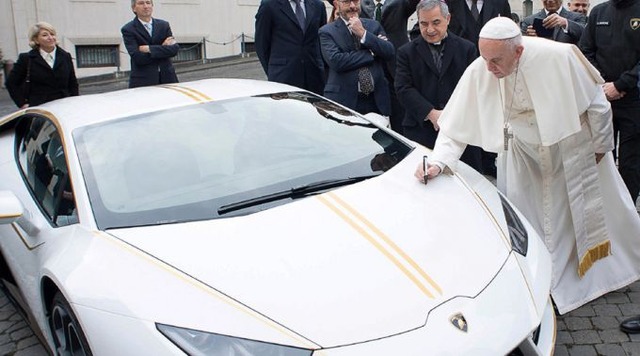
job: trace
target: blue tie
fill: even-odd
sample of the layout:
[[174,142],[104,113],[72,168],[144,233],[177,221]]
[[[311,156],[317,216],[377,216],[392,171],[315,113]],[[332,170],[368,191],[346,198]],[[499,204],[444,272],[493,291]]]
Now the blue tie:
[[151,23],[144,23],[144,26],[147,31],[150,34],[148,35],[152,35],[152,27]]
[[300,0],[294,0],[295,4],[295,14],[299,23],[300,26],[304,33],[306,26],[306,24],[304,12],[300,4]]

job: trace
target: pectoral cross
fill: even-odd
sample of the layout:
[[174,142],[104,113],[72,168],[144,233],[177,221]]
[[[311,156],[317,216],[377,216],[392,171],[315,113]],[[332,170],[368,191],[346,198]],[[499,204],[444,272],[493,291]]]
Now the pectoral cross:
[[504,139],[504,150],[507,151],[508,149],[508,143],[509,139],[513,138],[513,134],[509,132],[509,130],[508,126],[505,125],[503,129]]

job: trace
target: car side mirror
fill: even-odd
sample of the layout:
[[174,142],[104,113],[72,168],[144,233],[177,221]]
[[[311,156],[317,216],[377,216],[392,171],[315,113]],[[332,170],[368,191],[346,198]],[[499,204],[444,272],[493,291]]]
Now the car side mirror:
[[0,191],[0,224],[10,224],[14,222],[18,219],[23,215],[24,209],[21,203],[17,197],[10,191]]

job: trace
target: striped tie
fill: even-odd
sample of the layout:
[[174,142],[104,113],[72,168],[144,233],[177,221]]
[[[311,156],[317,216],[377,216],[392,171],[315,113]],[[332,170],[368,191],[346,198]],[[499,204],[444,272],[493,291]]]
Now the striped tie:
[[471,13],[475,21],[478,21],[479,15],[479,11],[477,3],[477,0],[472,0],[471,11]]
[[300,0],[294,0],[295,4],[295,14],[300,26],[303,31],[304,32],[306,28],[306,22],[305,15],[300,3]]

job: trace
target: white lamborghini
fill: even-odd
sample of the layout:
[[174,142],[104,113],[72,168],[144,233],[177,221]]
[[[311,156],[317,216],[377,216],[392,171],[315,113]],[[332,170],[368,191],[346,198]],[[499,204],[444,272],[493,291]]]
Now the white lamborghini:
[[20,111],[0,119],[0,277],[6,292],[13,298],[49,351],[59,355],[256,355],[260,356],[337,355],[552,355],[554,347],[555,317],[549,296],[551,264],[547,250],[523,216],[486,179],[463,164],[453,173],[421,185],[413,176],[414,168],[431,152],[388,130],[379,116],[361,116],[319,96],[282,84],[245,80],[213,79],[69,98]]

